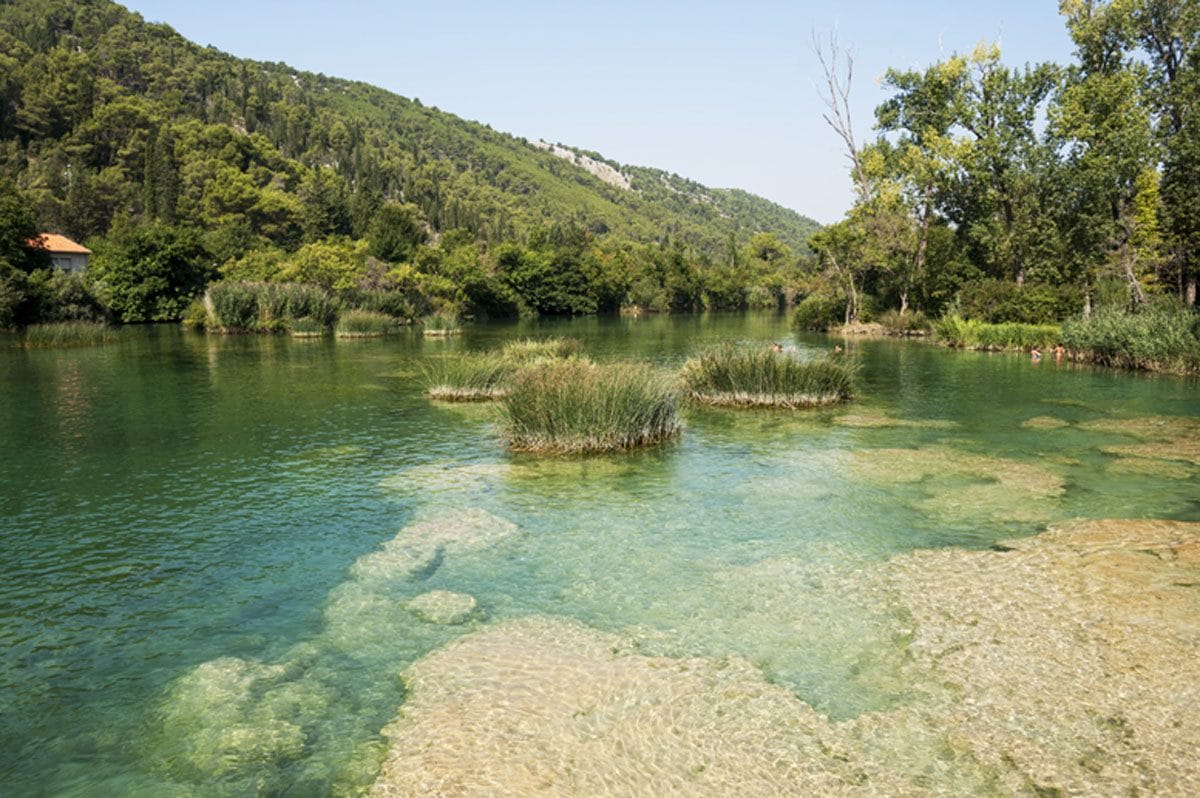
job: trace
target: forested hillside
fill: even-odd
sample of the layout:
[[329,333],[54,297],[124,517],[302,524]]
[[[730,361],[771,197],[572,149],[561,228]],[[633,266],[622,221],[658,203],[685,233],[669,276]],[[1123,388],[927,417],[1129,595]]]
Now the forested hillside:
[[[238,58],[190,43],[166,25],[152,23],[108,0],[19,0],[0,5],[0,174],[19,189],[41,226],[96,245],[100,275],[105,274],[105,250],[121,249],[134,231],[156,226],[162,235],[195,235],[214,266],[241,277],[274,279],[291,267],[293,279],[308,279],[300,262],[336,252],[359,265],[342,283],[363,282],[366,259],[375,257],[375,272],[424,259],[423,276],[446,278],[428,289],[450,301],[480,299],[455,295],[442,283],[463,278],[432,266],[446,232],[457,247],[469,242],[481,256],[480,267],[495,277],[496,247],[604,249],[602,261],[621,260],[621,274],[607,274],[608,286],[575,286],[588,300],[555,300],[542,307],[521,296],[495,297],[481,304],[518,306],[536,312],[586,312],[629,301],[675,307],[704,304],[703,270],[710,264],[737,269],[739,253],[757,233],[772,233],[768,247],[800,254],[816,223],[768,201],[739,191],[710,189],[661,171],[610,164],[628,180],[628,188],[602,181],[587,170],[526,141],[371,86]],[[691,272],[687,298],[674,298],[652,260],[683,260]],[[123,313],[128,318],[172,316],[175,310]],[[644,297],[625,297],[640,280]],[[512,280],[492,291],[511,294]],[[314,245],[327,247],[325,252],[301,251]],[[764,290],[778,293],[779,279]]]

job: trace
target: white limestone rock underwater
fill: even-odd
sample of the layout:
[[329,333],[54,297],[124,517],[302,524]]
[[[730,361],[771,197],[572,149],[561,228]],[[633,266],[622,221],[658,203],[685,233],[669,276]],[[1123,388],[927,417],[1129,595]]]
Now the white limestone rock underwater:
[[288,669],[282,665],[272,665],[231,657],[222,657],[197,666],[174,683],[167,693],[160,709],[161,737],[165,757],[182,776],[201,779],[242,774],[300,757],[305,749],[305,734],[287,712],[277,713],[278,707],[271,697],[271,690],[288,678]]
[[442,590],[435,590],[419,595],[408,602],[407,606],[409,610],[425,621],[440,625],[455,625],[463,623],[468,620],[476,608],[476,599],[470,595]]
[[1000,794],[1193,796],[1199,794],[1200,703],[1200,524],[1166,521],[1078,521],[983,552],[952,548],[912,552],[861,572],[862,600],[902,607],[909,629],[907,657],[922,690],[893,708],[834,723],[740,658],[673,658],[641,656],[631,640],[564,620],[534,617],[502,624],[461,638],[415,662],[404,674],[408,700],[385,732],[391,747],[373,791],[374,796],[457,795],[931,795]]
[[351,577],[359,581],[370,582],[412,578],[428,574],[437,569],[445,557],[486,548],[510,537],[518,531],[517,525],[481,509],[469,508],[449,512],[412,524],[404,529],[380,549],[359,558],[351,568]]
[[[380,651],[395,648],[397,636],[419,637],[423,634],[417,627],[429,625],[419,621],[420,613],[409,606],[413,584],[435,572],[444,562],[494,546],[514,536],[520,530],[516,524],[481,509],[467,508],[442,514],[410,524],[379,549],[360,557],[350,569],[350,578],[330,592],[324,612],[326,628],[321,640],[344,651]],[[439,599],[427,599],[429,612],[439,619],[434,624],[454,624],[461,610],[435,606]]]

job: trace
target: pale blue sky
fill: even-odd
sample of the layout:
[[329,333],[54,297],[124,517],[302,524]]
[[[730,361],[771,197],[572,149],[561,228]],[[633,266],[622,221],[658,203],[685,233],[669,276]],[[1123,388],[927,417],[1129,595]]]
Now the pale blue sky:
[[301,69],[365,81],[510,133],[593,149],[621,162],[659,167],[713,186],[745,188],[826,223],[838,219],[850,203],[850,183],[834,135],[824,126],[815,85],[821,74],[810,44],[811,32],[837,29],[842,42],[853,47],[857,62],[854,95],[856,131],[861,139],[871,134],[874,106],[887,97],[877,82],[888,66],[921,67],[953,52],[970,50],[980,39],[1000,39],[1007,62],[1070,59],[1071,46],[1054,0],[867,2],[608,2],[480,2],[371,0],[336,4],[295,0],[177,2],[170,0],[131,0],[128,5],[151,21],[166,22],[188,38],[247,58],[285,62]]

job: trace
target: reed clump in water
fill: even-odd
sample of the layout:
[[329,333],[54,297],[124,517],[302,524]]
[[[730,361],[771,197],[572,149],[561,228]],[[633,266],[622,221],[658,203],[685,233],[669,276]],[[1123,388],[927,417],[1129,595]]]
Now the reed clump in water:
[[323,336],[329,333],[330,329],[328,325],[323,323],[319,320],[307,316],[293,319],[287,322],[287,328],[291,335],[296,338],[314,338]]
[[516,369],[512,362],[497,354],[489,353],[473,355],[447,357],[436,360],[426,371],[427,395],[432,399],[444,401],[484,401],[497,399],[503,396],[507,385]]
[[53,348],[98,345],[112,342],[119,339],[120,329],[104,323],[85,321],[66,321],[31,325],[26,327],[20,344],[26,348]]
[[551,453],[580,453],[617,451],[666,442],[680,433],[682,426],[679,414],[679,395],[672,379],[646,365],[620,363],[600,365],[581,359],[540,363],[518,370],[502,401],[507,439],[512,450]]
[[358,338],[381,337],[393,329],[395,325],[395,319],[385,314],[371,311],[357,310],[352,310],[344,313],[338,318],[336,325],[336,335],[340,338]]
[[579,354],[581,347],[581,343],[578,339],[567,337],[551,337],[542,339],[525,338],[509,342],[503,346],[501,353],[504,358],[515,363],[528,363],[540,360],[569,358]]
[[524,366],[577,356],[581,346],[577,339],[556,337],[544,339],[522,339],[508,343],[498,352],[441,358],[425,371],[427,394],[430,398],[443,401],[487,401],[501,398],[518,369]]
[[426,317],[422,321],[424,335],[429,336],[441,337],[455,335],[461,332],[460,320],[457,314],[451,313],[436,313]]
[[787,353],[765,349],[741,347],[726,344],[709,350],[686,362],[681,375],[685,390],[693,400],[705,404],[726,406],[791,408],[819,406],[840,402],[851,398],[854,390],[855,368],[845,361],[828,358],[801,360]]

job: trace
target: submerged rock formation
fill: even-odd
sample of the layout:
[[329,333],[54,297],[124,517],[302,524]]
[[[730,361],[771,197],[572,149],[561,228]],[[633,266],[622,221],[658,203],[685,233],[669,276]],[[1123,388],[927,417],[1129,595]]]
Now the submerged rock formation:
[[834,723],[738,657],[675,659],[640,655],[631,640],[562,620],[533,618],[503,624],[459,639],[419,660],[405,672],[408,700],[385,733],[392,741],[374,795],[573,795],[618,794],[768,795],[970,794],[1200,795],[1200,714],[1193,711],[1200,696],[1200,523],[1116,520],[1075,522],[989,551],[929,550],[903,555],[859,575],[863,599],[903,607],[910,630],[906,666],[925,688],[900,706]]
[[453,625],[465,622],[476,609],[476,599],[470,595],[442,590],[435,590],[419,595],[408,602],[407,607],[419,617],[428,622],[441,625]]
[[[273,663],[225,656],[200,664],[174,681],[165,692],[150,738],[150,756],[172,776],[210,787],[217,780],[229,788],[222,794],[280,793],[315,794],[358,794],[372,779],[382,754],[376,737],[379,722],[364,730],[361,707],[390,702],[397,656],[407,660],[447,641],[454,632],[444,626],[471,621],[476,599],[447,591],[427,591],[413,598],[415,580],[447,560],[497,544],[515,534],[518,526],[480,509],[468,508],[434,516],[408,525],[380,549],[358,558],[347,580],[330,591],[324,610],[321,633],[288,649]],[[348,691],[342,669],[350,665],[377,670],[379,676],[368,686]]]
[[635,655],[630,641],[564,620],[534,617],[501,625],[456,641],[414,664],[405,675],[410,697],[397,720],[384,730],[392,746],[372,794],[379,796],[474,795],[732,795],[831,794],[873,776],[897,789],[914,784],[881,772],[866,774],[846,753],[844,736],[786,689],[768,683],[757,669],[742,659],[671,659]]
[[1200,695],[1200,525],[1166,521],[1102,520],[1066,524],[1036,537],[1009,542],[1001,552],[923,551],[900,557],[886,565],[883,573],[913,617],[917,634],[910,647],[916,662],[929,669],[947,691],[947,700],[929,714],[954,738],[966,742],[979,762],[996,774],[1005,793],[1200,795],[1200,769],[1193,755],[1200,743],[1200,716],[1193,710]]
[[1031,418],[1021,423],[1021,428],[1046,430],[1063,428],[1071,426],[1069,422],[1057,417],[1053,416],[1042,415]]
[[445,556],[488,547],[516,533],[518,527],[511,522],[480,509],[465,509],[447,513],[409,525],[379,550],[359,558],[351,568],[351,576],[360,581],[392,580],[427,575],[437,568]]
[[913,449],[866,449],[854,453],[851,468],[857,476],[872,482],[883,484],[922,483],[925,496],[914,503],[918,510],[947,521],[989,521],[1029,523],[1046,522],[1054,517],[1055,508],[1053,501],[1065,493],[1066,483],[1062,476],[1040,465],[975,453],[945,446],[931,446]]
[[946,419],[909,419],[892,416],[881,413],[859,413],[837,416],[832,420],[835,425],[844,427],[869,429],[882,428],[939,429],[953,429],[959,426],[958,422]]

